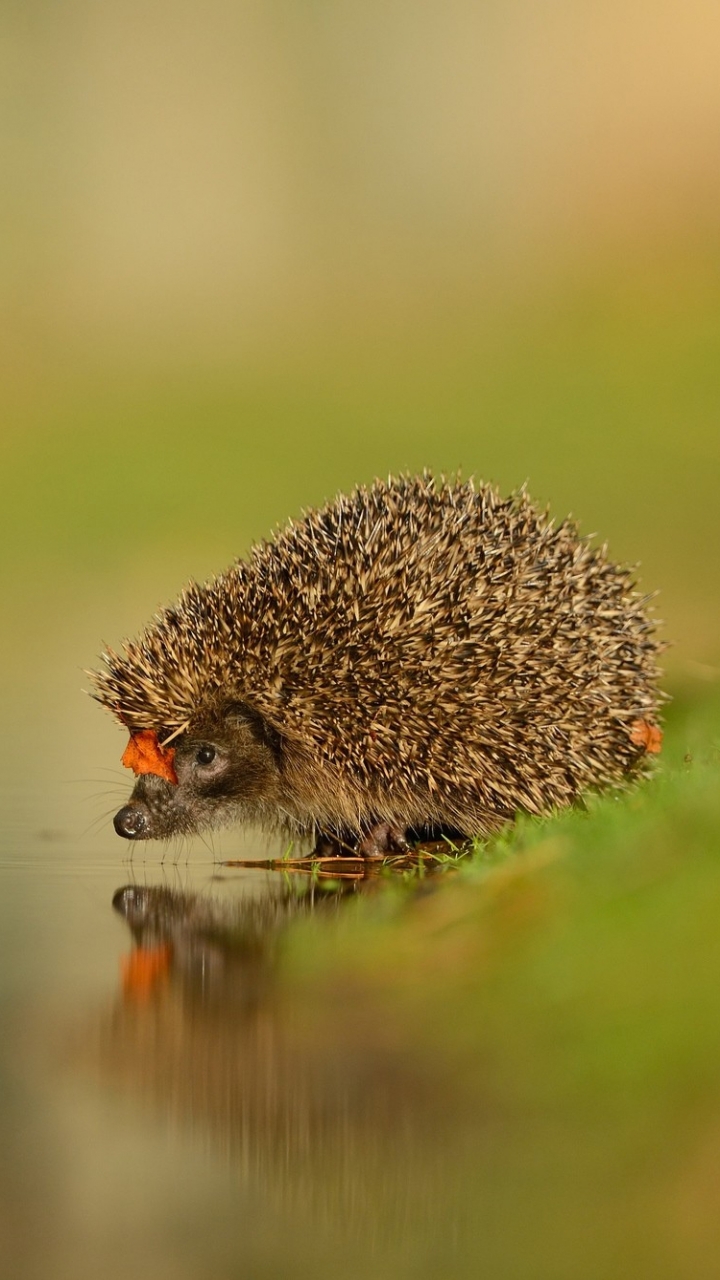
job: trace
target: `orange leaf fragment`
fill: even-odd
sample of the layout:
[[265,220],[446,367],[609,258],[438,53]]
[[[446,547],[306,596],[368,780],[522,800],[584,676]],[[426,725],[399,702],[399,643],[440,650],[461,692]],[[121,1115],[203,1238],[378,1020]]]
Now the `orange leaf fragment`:
[[132,769],[135,774],[154,774],[174,784],[179,782],[174,766],[175,749],[171,747],[164,748],[160,745],[157,735],[154,731],[146,730],[132,734],[121,760],[123,766]]
[[637,719],[630,727],[630,738],[634,745],[641,747],[649,754],[658,754],[661,750],[663,735],[661,730],[656,726],[643,719]]
[[148,999],[154,991],[167,977],[170,970],[171,950],[168,944],[150,948],[139,947],[121,959],[122,985],[125,996],[142,1001]]

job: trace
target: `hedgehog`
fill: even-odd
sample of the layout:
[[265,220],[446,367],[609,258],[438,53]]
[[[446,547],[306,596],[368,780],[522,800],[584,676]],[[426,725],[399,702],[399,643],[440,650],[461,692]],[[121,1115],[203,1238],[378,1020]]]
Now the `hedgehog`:
[[465,838],[486,837],[523,813],[538,816],[574,803],[590,790],[619,788],[645,773],[661,742],[657,629],[648,597],[639,594],[632,570],[617,565],[569,519],[557,524],[522,489],[505,498],[491,485],[424,474],[373,482],[305,513],[203,586],[191,581],[175,603],[158,613],[142,636],[102,655],[103,669],[92,674],[95,696],[131,735],[122,760],[138,776],[130,797],[113,819],[117,834],[132,840],[164,838],[240,822],[316,841],[315,847],[379,858],[430,832]]

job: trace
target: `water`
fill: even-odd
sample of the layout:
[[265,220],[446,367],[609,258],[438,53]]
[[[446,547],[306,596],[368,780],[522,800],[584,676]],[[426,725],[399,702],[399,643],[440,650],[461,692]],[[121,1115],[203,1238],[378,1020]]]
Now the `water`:
[[[403,1070],[403,1052],[338,1010],[315,1033],[278,988],[276,973],[287,928],[296,915],[331,919],[344,909],[343,895],[309,890],[306,880],[257,870],[227,869],[200,843],[182,850],[127,846],[112,833],[108,817],[93,825],[92,812],[106,810],[125,785],[96,762],[117,756],[117,737],[96,710],[79,699],[73,719],[62,721],[67,743],[89,734],[82,751],[50,750],[49,765],[39,776],[34,762],[60,733],[60,722],[38,708],[30,718],[8,691],[5,704],[14,729],[4,771],[2,854],[0,861],[0,1222],[3,1272],[12,1277],[159,1276],[321,1274],[366,1274],[365,1268],[405,1267],[416,1255],[418,1226],[433,1197],[422,1167],[432,1083],[417,1068]],[[261,836],[230,834],[221,841],[225,854],[263,856],[269,851]],[[110,795],[98,796],[94,777],[111,779]],[[72,778],[74,766],[89,776]]]
[[[410,1259],[433,1253],[438,1233],[448,1248],[458,1224],[430,1218],[440,1187],[427,1150],[435,1147],[433,1089],[439,1085],[365,1024],[348,1028],[345,1011],[338,1009],[338,1039],[314,1038],[274,996],[273,934],[282,927],[281,882],[266,875],[236,873],[218,885],[211,861],[168,871],[101,863],[73,852],[54,866],[40,853],[23,869],[9,858],[3,866],[2,1112],[3,1253],[8,1276],[169,1276],[334,1273],[340,1263],[348,1274],[364,1274],[366,1266],[404,1273]],[[120,884],[146,900],[150,924],[135,922],[136,938],[111,902]],[[262,928],[243,942],[242,924],[258,914]],[[343,906],[322,896],[319,910],[335,912]],[[294,894],[297,911],[313,909]]]

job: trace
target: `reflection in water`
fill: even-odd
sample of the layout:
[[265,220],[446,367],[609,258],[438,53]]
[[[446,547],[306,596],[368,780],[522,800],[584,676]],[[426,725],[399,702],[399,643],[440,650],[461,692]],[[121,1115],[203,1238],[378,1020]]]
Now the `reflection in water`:
[[[165,1117],[210,1136],[213,1146],[222,1149],[246,1182],[283,1209],[311,1207],[314,1225],[342,1229],[343,1237],[395,1238],[413,1221],[417,1230],[432,1203],[437,1215],[442,1176],[436,1124],[447,1110],[447,1093],[438,1077],[399,1048],[390,1030],[351,1010],[351,992],[320,1021],[311,1023],[290,1004],[275,976],[287,923],[311,912],[330,917],[340,909],[348,888],[315,895],[281,885],[261,897],[229,902],[157,887],[125,886],[112,900],[132,932],[133,948],[123,963],[121,993],[99,1018],[97,1043],[102,1074],[121,1081],[124,1089],[143,1096]],[[448,1114],[442,1126],[447,1137]]]

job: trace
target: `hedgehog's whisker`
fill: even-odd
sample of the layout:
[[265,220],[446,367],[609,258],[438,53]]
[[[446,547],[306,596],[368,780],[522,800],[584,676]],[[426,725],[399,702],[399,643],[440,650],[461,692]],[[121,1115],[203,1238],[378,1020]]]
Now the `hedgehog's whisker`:
[[198,831],[196,834],[206,849],[208,853],[213,861],[215,860],[214,854],[214,850],[202,832]]
[[84,778],[64,779],[59,780],[61,785],[101,785],[127,791],[127,782],[123,782],[119,779],[115,779],[104,777],[97,778],[89,777]]
[[114,812],[114,804],[113,807],[107,810],[94,818],[91,822],[80,834],[80,839],[85,839],[90,833],[94,834],[99,831],[101,826]]
[[95,792],[85,796],[79,797],[79,803],[86,804],[93,802],[102,801],[112,798],[116,804],[120,797],[119,793],[115,793],[111,791],[105,790],[101,792]]

